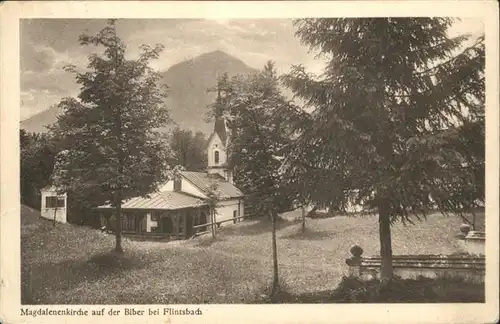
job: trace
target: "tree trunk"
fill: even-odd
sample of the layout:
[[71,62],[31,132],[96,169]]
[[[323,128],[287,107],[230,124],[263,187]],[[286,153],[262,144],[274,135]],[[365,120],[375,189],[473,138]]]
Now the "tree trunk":
[[305,209],[304,207],[301,208],[302,216],[302,233],[306,232],[305,231],[305,223],[306,219],[305,218],[306,214]]
[[119,193],[115,204],[116,206],[116,232],[115,230],[116,237],[116,241],[115,252],[121,254],[123,253],[122,242],[122,200],[121,193]]
[[388,282],[392,279],[393,275],[392,253],[391,230],[390,217],[389,212],[389,205],[385,202],[381,202],[378,207],[379,217],[379,233],[380,247],[381,265],[380,278],[383,283]]
[[277,213],[276,211],[272,211],[271,215],[272,223],[272,241],[273,263],[273,278],[271,296],[273,300],[277,300],[276,299],[279,293],[280,288],[279,284],[278,269],[277,247],[276,238],[276,230],[277,226],[276,225]]
[[216,238],[216,232],[217,230],[216,225],[216,216],[214,208],[213,210],[212,208],[211,212],[212,234],[213,238]]
[[56,222],[57,210],[57,208],[58,210],[57,205],[54,210],[53,226],[54,227],[56,226]]
[[472,213],[473,218],[472,223],[472,230],[474,230],[475,232],[476,224],[476,214],[473,210]]

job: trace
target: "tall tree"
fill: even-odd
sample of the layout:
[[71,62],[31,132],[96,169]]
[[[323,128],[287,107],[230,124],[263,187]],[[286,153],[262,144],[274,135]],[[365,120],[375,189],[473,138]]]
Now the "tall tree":
[[289,197],[283,176],[279,169],[286,151],[290,144],[291,138],[289,132],[287,118],[293,115],[297,108],[289,103],[280,92],[278,76],[273,62],[268,62],[260,73],[246,76],[238,76],[230,79],[224,76],[220,78],[217,90],[220,94],[213,108],[216,114],[225,114],[230,132],[229,155],[229,161],[235,172],[234,178],[235,182],[247,196],[255,211],[264,214],[270,215],[272,222],[273,277],[272,296],[276,297],[280,289],[279,284],[276,234],[278,213],[290,206]]
[[[478,142],[484,142],[484,47],[482,36],[472,45],[464,48],[463,43],[469,36],[449,38],[447,32],[454,20],[442,18],[374,18],[350,19],[302,19],[294,22],[300,40],[328,60],[322,75],[317,77],[306,73],[302,66],[295,66],[283,81],[314,110],[310,116],[295,126],[299,135],[295,152],[287,162],[287,172],[297,174],[308,188],[305,192],[309,198],[321,204],[360,204],[378,211],[381,256],[382,260],[381,277],[385,283],[393,277],[392,258],[391,224],[397,220],[411,221],[411,216],[425,217],[429,210],[437,208],[442,212],[463,211],[484,198],[484,172],[484,147],[472,151],[472,145],[463,140],[461,135]],[[469,196],[464,194],[463,188],[474,188]]]
[[170,137],[170,149],[171,153],[170,162],[171,165],[182,165],[186,170],[193,171],[202,171],[206,170],[207,164],[207,155],[206,151],[207,147],[207,142],[203,133],[198,132],[193,135],[193,132],[188,130],[183,130],[179,128],[175,128]]
[[82,46],[94,45],[104,47],[102,54],[93,54],[89,56],[88,71],[77,73],[73,66],[68,69],[75,72],[80,91],[78,98],[64,98],[59,105],[65,111],[50,130],[64,143],[65,151],[58,158],[54,181],[62,189],[74,191],[99,192],[99,201],[92,201],[95,206],[109,201],[114,206],[116,215],[116,252],[122,253],[122,201],[135,196],[144,196],[152,192],[170,176],[167,160],[168,149],[155,130],[167,124],[170,116],[163,104],[165,92],[159,86],[159,75],[149,67],[150,60],[158,58],[163,46],[158,44],[155,48],[145,45],[141,46],[141,53],[137,59],[129,59],[125,57],[126,47],[117,34],[114,20],[110,20],[105,28],[94,36],[83,34],[79,39]]

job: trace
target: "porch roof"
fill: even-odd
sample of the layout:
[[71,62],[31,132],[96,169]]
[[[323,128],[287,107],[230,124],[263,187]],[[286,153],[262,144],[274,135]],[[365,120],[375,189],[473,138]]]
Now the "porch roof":
[[[122,209],[150,209],[173,210],[194,207],[200,207],[208,205],[203,200],[181,192],[172,192],[161,192],[152,194],[148,197],[135,197],[125,201],[122,205]],[[114,208],[109,204],[97,207],[97,209],[107,209]]]

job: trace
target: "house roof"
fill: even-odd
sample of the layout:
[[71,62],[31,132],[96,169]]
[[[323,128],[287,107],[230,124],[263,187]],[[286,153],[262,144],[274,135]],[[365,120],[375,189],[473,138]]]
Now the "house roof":
[[[162,192],[151,194],[150,197],[135,197],[125,201],[122,205],[122,209],[154,209],[173,210],[194,207],[198,207],[206,205],[206,204],[203,200],[181,192],[169,192]],[[103,209],[113,208],[110,204],[102,206],[96,208]]]
[[40,189],[40,191],[55,191],[58,189],[54,186],[52,185],[48,185]]
[[190,182],[205,194],[207,194],[211,185],[216,183],[217,187],[217,191],[221,199],[239,198],[243,197],[243,193],[236,187],[218,174],[211,174],[199,172],[195,172],[183,171],[181,174],[186,180]]
[[55,192],[59,190],[63,190],[62,189],[53,185],[48,185],[40,189],[40,191],[44,191],[47,192],[47,191],[51,192]]

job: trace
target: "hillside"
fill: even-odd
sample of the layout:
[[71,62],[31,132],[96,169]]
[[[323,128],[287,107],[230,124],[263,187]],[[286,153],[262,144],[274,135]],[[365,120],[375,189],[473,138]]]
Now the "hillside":
[[[232,56],[221,51],[213,51],[215,52],[206,53],[189,60],[179,63],[169,68],[167,71],[161,72],[162,82],[170,87],[169,96],[166,103],[170,110],[172,118],[177,124],[183,128],[209,133],[212,129],[212,124],[205,122],[205,117],[208,110],[207,106],[213,101],[214,95],[205,91],[216,84],[217,76],[226,72],[231,76],[238,74],[245,74],[257,71],[247,65],[242,61]],[[58,107],[51,107],[51,108],[27,119],[21,122],[21,127],[31,132],[46,132],[45,125],[51,124],[56,121],[56,116],[61,113]]]
[[20,127],[30,132],[43,133],[47,132],[46,126],[55,123],[57,119],[57,116],[61,114],[61,109],[57,106],[53,106],[48,109],[37,114],[25,120],[21,121]]

